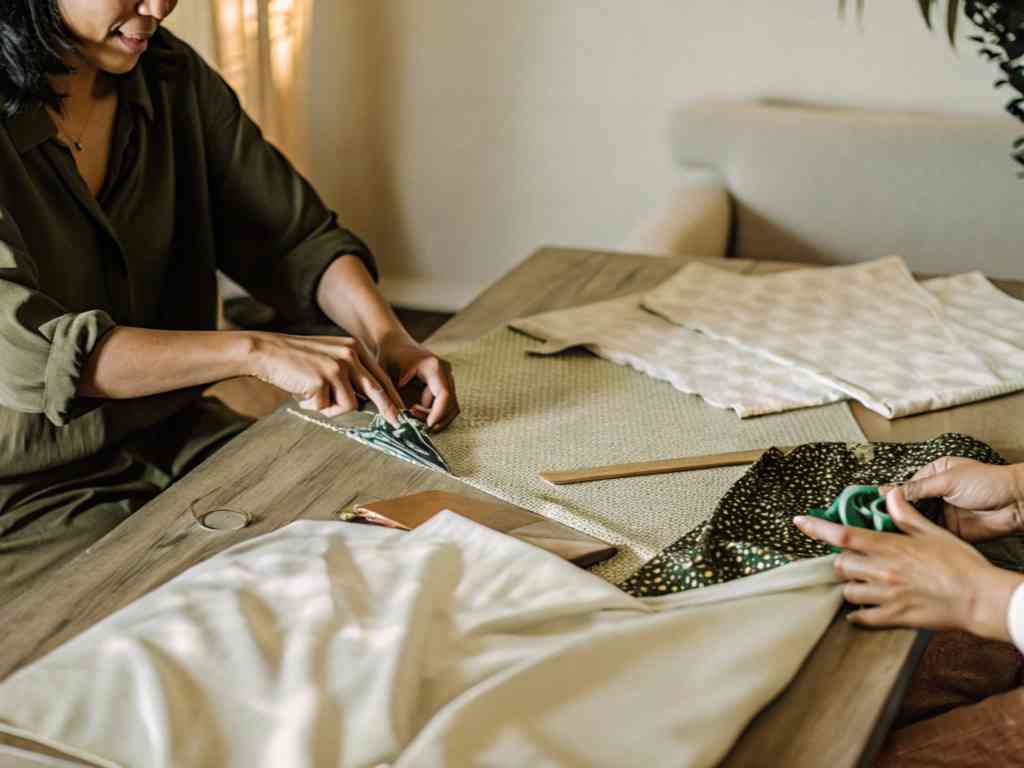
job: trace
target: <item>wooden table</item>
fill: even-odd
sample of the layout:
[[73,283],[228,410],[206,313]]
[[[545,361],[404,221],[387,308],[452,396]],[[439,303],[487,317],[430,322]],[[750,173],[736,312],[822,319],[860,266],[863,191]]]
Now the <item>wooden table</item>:
[[[385,456],[278,410],[252,427],[85,552],[40,579],[29,592],[0,608],[0,626],[5,627],[0,649],[1,679],[195,564],[236,543],[300,519],[330,519],[353,503],[434,488],[483,496],[458,481]],[[789,688],[750,725],[724,763],[730,766],[854,766],[870,760],[885,734],[925,638],[913,631],[871,631],[854,628],[837,618]],[[542,249],[495,284],[433,336],[430,344],[440,351],[472,339],[519,316],[596,301],[653,287],[681,267],[688,260],[561,249]],[[956,409],[889,422],[855,405],[856,417],[870,440],[918,440],[946,431],[962,431],[988,442],[1011,460],[1024,460],[1024,393]],[[246,509],[256,522],[243,531],[211,533],[194,524],[188,503],[207,494],[206,504]],[[791,264],[731,261],[718,263],[743,273],[758,274],[790,268]],[[1024,282],[1000,285],[1017,298],[1024,298]]]

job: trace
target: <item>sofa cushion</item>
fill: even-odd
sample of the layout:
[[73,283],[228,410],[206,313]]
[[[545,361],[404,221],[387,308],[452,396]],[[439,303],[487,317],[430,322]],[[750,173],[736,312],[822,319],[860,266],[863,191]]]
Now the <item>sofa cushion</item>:
[[848,263],[894,254],[902,255],[914,271],[951,272],[978,269],[996,278],[1023,278],[1024,185],[1010,156],[1013,141],[1024,129],[1011,118],[826,108],[776,103],[700,102],[677,111],[672,120],[672,144],[676,163],[683,167],[712,167],[723,177],[733,197],[736,211],[731,253],[739,257],[830,263]]

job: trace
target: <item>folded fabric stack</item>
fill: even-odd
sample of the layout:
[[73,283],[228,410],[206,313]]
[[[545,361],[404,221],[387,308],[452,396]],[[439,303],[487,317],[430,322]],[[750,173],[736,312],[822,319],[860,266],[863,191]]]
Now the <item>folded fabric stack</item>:
[[1024,389],[1024,304],[1002,293],[977,272],[916,282],[900,258],[891,257],[848,267],[797,270],[764,276],[746,276],[692,262],[652,292],[514,321],[512,327],[548,342],[541,354],[581,345],[612,361],[630,366],[746,417],[854,398],[887,419],[954,406]]

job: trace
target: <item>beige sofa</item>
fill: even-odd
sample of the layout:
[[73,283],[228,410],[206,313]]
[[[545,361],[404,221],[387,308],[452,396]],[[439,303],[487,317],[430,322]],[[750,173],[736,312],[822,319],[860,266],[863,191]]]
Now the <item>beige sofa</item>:
[[684,177],[680,190],[636,227],[623,244],[623,250],[664,254],[685,253],[841,264],[894,254],[902,255],[915,271],[954,272],[979,269],[991,277],[1024,279],[1024,180],[1017,179],[1017,166],[1010,157],[1011,146],[1024,127],[1010,118],[821,108],[779,103],[702,102],[678,110],[671,123],[671,152]]

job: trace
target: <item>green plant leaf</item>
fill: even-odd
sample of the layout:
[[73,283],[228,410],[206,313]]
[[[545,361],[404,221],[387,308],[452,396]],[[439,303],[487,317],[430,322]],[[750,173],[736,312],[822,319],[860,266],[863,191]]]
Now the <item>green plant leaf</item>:
[[948,0],[947,13],[947,30],[951,46],[956,47],[956,37],[957,25],[959,17],[959,12],[960,0]]
[[933,0],[918,0],[918,4],[925,21],[929,29],[932,29],[931,16],[931,7]]

